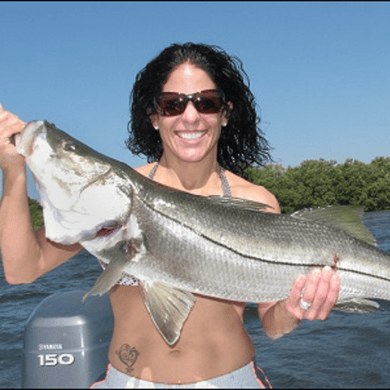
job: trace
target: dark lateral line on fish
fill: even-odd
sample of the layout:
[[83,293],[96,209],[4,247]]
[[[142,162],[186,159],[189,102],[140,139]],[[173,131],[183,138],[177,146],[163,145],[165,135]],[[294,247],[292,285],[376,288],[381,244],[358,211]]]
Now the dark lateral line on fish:
[[337,271],[340,271],[352,273],[356,274],[373,278],[381,280],[388,282],[390,282],[390,278],[388,278],[371,274],[365,273],[360,271],[347,269],[343,268],[337,267]]
[[313,264],[303,264],[305,263],[300,264],[291,262],[280,262],[256,257],[244,254],[232,248],[214,240],[198,232],[193,228],[183,224],[179,221],[153,208],[147,203],[145,203],[148,208],[155,212],[159,214],[163,217],[175,222],[192,231],[199,236],[209,241],[214,244],[225,248],[238,255],[254,261],[259,261],[270,264],[277,264],[289,266],[304,267],[318,267],[323,265],[317,263]]
[[[188,226],[183,227],[187,228],[192,231],[196,234],[205,239],[219,246],[221,246],[243,257],[256,261],[260,261],[264,263],[278,265],[286,266],[303,267],[323,267],[326,266],[317,263],[313,264],[282,262],[269,260],[255,257],[243,254],[234,249],[209,238],[204,235],[199,233],[194,229]],[[351,270],[336,266],[334,267],[339,271],[341,271],[353,273],[382,280],[390,282],[390,278],[374,275],[355,270]],[[146,203],[147,207],[166,218],[171,220],[182,225],[180,222],[164,214],[157,210],[153,209],[150,205]]]
[[164,218],[168,219],[183,226],[185,228],[190,230],[199,236],[209,241],[214,244],[225,248],[240,256],[256,261],[260,261],[271,264],[278,264],[296,266],[308,266],[306,267],[315,266],[321,266],[318,264],[302,264],[282,262],[278,262],[255,257],[248,255],[246,255],[232,248],[214,240],[208,237],[203,234],[198,232],[193,228],[183,224],[179,221],[151,207],[148,203],[144,202],[145,205],[154,212],[160,215]]

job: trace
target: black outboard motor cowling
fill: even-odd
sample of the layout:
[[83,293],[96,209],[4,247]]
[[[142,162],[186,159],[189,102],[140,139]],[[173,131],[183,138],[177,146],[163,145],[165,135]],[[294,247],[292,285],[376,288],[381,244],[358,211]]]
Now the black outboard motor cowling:
[[91,296],[82,304],[82,298],[87,291],[77,291],[55,294],[46,298],[39,304],[31,315],[27,322],[24,336],[22,386],[24,388],[88,388],[95,382],[101,380],[105,377],[108,361],[107,355],[113,329],[113,316],[108,294],[101,296]]

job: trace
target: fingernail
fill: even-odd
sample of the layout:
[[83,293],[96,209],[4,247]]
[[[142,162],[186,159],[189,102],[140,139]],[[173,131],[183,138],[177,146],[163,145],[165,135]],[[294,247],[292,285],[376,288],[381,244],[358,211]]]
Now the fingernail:
[[332,272],[332,270],[330,266],[325,266],[323,269],[324,272]]

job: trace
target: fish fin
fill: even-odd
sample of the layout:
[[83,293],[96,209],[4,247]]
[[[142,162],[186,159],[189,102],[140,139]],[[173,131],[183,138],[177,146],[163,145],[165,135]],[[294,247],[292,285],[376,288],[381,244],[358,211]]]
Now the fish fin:
[[326,206],[328,207],[309,209],[305,209],[297,211],[291,214],[291,217],[307,221],[317,222],[343,230],[354,237],[367,243],[372,245],[376,245],[376,240],[364,225],[362,220],[363,214],[363,210],[361,207],[353,206]]
[[189,314],[194,304],[196,298],[189,292],[181,290],[159,281],[149,283],[141,281],[140,288],[146,307],[156,327],[166,342],[171,346],[179,339],[183,325]]
[[336,305],[333,309],[338,310],[345,312],[351,312],[364,313],[373,312],[377,310],[380,306],[377,302],[362,298],[352,298],[352,299],[338,303]]
[[129,248],[132,248],[132,240],[128,241],[122,241],[115,245],[115,247],[108,250],[104,252],[104,257],[111,257],[110,261],[105,269],[99,277],[90,291],[85,294],[83,298],[83,302],[89,295],[102,295],[109,291],[121,278],[123,272],[131,261],[135,256],[137,252],[129,250]]
[[264,211],[264,209],[268,208],[273,209],[273,207],[269,205],[254,201],[246,199],[228,197],[224,196],[218,196],[212,195],[214,196],[208,196],[209,199],[216,203],[223,204],[231,207],[235,207],[242,208],[252,211]]

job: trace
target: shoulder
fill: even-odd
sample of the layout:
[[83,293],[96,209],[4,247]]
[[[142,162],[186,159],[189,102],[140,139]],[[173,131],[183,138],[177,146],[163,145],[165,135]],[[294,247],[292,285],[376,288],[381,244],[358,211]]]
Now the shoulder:
[[256,185],[232,173],[233,172],[226,171],[226,175],[228,180],[231,187],[233,197],[251,200],[265,204],[269,205],[271,207],[266,209],[266,211],[280,214],[281,210],[280,209],[279,203],[275,196],[264,187]]
[[144,176],[148,176],[151,170],[155,164],[156,163],[152,163],[144,165],[143,165],[133,169]]

